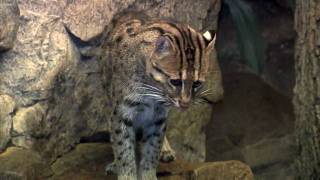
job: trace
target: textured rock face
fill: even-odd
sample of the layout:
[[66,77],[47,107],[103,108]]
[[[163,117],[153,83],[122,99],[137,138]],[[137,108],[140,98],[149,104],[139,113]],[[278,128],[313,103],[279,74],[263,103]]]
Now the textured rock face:
[[222,103],[215,105],[213,111],[214,118],[207,126],[207,161],[239,160],[249,165],[252,169],[257,179],[265,180],[274,179],[272,180],[294,179],[294,171],[293,162],[297,154],[295,147],[295,138],[293,134],[294,126],[294,121],[293,108],[290,100],[269,86],[260,78],[254,75],[246,73],[232,73],[224,75],[224,79],[225,97]]
[[[263,69],[259,76],[262,78],[275,89],[287,96],[291,97],[293,93],[292,90],[295,82],[294,69],[294,44],[296,33],[293,26],[294,22],[293,13],[292,9],[288,8],[290,1],[277,0],[263,1],[241,0],[249,5],[248,6],[252,8],[257,20],[257,27],[261,32],[265,48]],[[235,25],[228,11],[223,11],[220,15],[220,20],[218,32],[218,40],[217,50],[219,53],[219,60],[223,73],[238,72],[252,72],[241,55],[239,48],[237,46],[237,37]]]
[[6,146],[6,145],[10,139],[11,135],[12,121],[11,114],[14,110],[15,103],[11,97],[6,95],[0,95],[0,108],[1,106],[0,113],[0,153]]
[[[69,179],[92,180],[102,180],[106,179],[111,180],[116,180],[116,175],[104,173],[105,164],[113,161],[111,145],[106,143],[84,143],[77,145],[74,149],[58,159],[50,165],[44,163],[38,153],[13,147],[8,148],[4,153],[0,154],[0,164],[5,166],[0,166],[0,179],[48,179],[65,180]],[[248,166],[238,161],[215,162],[209,163],[188,163],[178,159],[176,162],[165,164],[160,164],[158,171],[158,180],[222,180],[253,180],[253,174]],[[24,164],[20,164],[23,160]]]
[[17,0],[1,0],[0,3],[0,52],[3,51],[8,50],[12,48],[14,44],[19,26],[19,10],[17,2]]
[[[38,150],[47,157],[53,159],[71,148],[74,144],[78,142],[81,136],[89,135],[100,130],[107,130],[106,119],[104,112],[104,103],[102,87],[99,83],[91,83],[99,80],[98,72],[99,70],[96,62],[85,63],[79,62],[77,55],[65,32],[59,16],[62,12],[61,6],[53,1],[42,1],[38,3],[34,1],[21,1],[19,5],[21,12],[21,25],[19,30],[15,47],[11,51],[1,54],[1,61],[0,74],[1,78],[0,89],[1,94],[6,94],[13,100],[15,105],[14,110],[8,118],[8,120],[13,122],[13,129],[6,129],[10,131],[12,143],[15,145]],[[2,144],[3,149],[6,144]],[[4,107],[8,105],[3,104]]]
[[44,179],[44,178],[52,175],[52,173],[49,166],[43,161],[38,153],[29,150],[25,150],[21,148],[11,147],[5,151],[5,152],[0,155],[0,160],[1,164],[0,169],[0,179],[20,179]]
[[[95,0],[94,3],[82,0],[71,1],[67,0],[47,1],[24,0],[18,2],[20,10],[20,26],[14,48],[12,50],[0,54],[0,103],[1,107],[0,114],[0,149],[5,149],[9,140],[13,145],[38,151],[46,159],[50,162],[67,152],[83,139],[87,139],[100,133],[107,133],[110,127],[108,117],[109,112],[108,105],[108,98],[104,90],[101,75],[101,67],[96,59],[80,60],[78,51],[71,42],[64,28],[64,24],[77,36],[83,40],[87,40],[94,37],[103,31],[110,21],[115,13],[130,8],[147,12],[151,16],[164,17],[170,17],[189,24],[197,29],[201,30],[205,28],[216,29],[217,16],[220,6],[220,1],[207,1],[203,0],[195,2],[191,0],[185,1],[131,1]],[[211,108],[208,104],[189,110],[188,114],[182,114],[172,110],[169,125],[168,134],[173,146],[184,159],[192,161],[205,161],[205,136],[203,128],[205,124],[211,117]],[[209,85],[214,91],[210,98],[216,101],[222,97],[221,75],[215,56],[213,59],[212,72]],[[5,12],[0,8],[0,13]],[[205,23],[205,19],[211,19]]]

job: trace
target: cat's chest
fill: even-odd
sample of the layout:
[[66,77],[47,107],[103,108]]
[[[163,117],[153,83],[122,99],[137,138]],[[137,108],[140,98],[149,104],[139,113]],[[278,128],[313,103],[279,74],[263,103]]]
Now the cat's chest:
[[167,107],[151,98],[145,98],[142,103],[134,107],[136,112],[133,121],[133,126],[138,136],[143,136],[140,138],[144,138],[147,136],[152,134],[159,133],[161,128],[162,128],[165,123],[167,117],[168,111]]

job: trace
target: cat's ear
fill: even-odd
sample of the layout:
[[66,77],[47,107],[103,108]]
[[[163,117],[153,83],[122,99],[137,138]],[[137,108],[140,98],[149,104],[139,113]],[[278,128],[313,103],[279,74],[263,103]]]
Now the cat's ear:
[[206,44],[206,48],[209,49],[214,47],[215,46],[216,36],[216,32],[212,30],[208,30],[210,31],[207,31],[202,35]]
[[165,36],[161,36],[156,40],[155,47],[155,52],[158,56],[162,57],[168,55],[172,52],[173,48],[171,41],[166,37]]

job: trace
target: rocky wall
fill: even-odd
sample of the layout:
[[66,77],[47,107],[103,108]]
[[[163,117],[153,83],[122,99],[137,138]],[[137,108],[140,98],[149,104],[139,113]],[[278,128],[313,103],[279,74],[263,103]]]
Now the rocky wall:
[[[101,136],[102,141],[108,141],[108,132],[110,127],[108,116],[109,112],[108,105],[109,100],[105,93],[101,77],[101,69],[96,59],[81,60],[78,52],[65,30],[64,25],[68,27],[76,36],[83,40],[87,40],[101,33],[108,24],[115,13],[128,9],[133,9],[145,12],[151,16],[164,17],[172,17],[178,20],[189,24],[199,30],[212,29],[217,29],[217,17],[220,7],[220,0],[209,1],[203,0],[196,1],[160,0],[156,1],[134,0],[119,1],[115,0],[95,0],[91,1],[81,0],[50,0],[46,1],[30,0],[7,1],[1,0],[0,5],[0,48],[5,49],[0,55],[0,150],[4,151],[9,146],[14,146],[38,152],[48,162],[53,162],[59,157],[73,149],[80,141],[91,141],[92,137]],[[194,108],[183,114],[175,111],[171,112],[168,131],[168,136],[174,148],[183,159],[191,161],[205,161],[205,136],[204,127],[211,117],[211,105],[203,105]],[[210,97],[214,102],[222,98],[223,92],[221,84],[221,74],[214,54],[209,85],[214,93]]]

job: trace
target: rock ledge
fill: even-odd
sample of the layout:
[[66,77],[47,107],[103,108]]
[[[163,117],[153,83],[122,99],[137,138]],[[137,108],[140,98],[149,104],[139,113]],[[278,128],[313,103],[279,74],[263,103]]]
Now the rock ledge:
[[[105,164],[112,162],[112,149],[110,144],[104,143],[84,143],[76,146],[76,148],[60,157],[55,162],[50,165],[44,163],[45,161],[35,152],[21,148],[13,147],[8,148],[6,151],[0,154],[0,179],[44,179],[67,180],[71,179],[84,180],[103,180],[105,179],[116,180],[115,175],[107,175],[104,171]],[[202,163],[188,163],[178,159],[178,160],[172,163],[164,164],[165,163],[160,164],[158,171],[158,176],[159,180],[230,180],[253,180],[253,175],[249,167],[239,161],[210,162]]]

